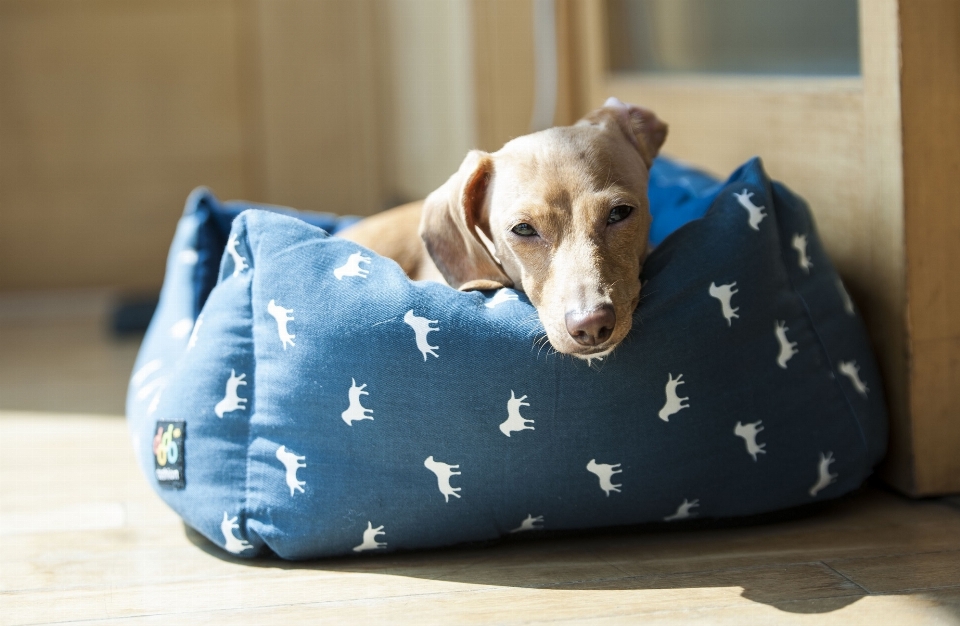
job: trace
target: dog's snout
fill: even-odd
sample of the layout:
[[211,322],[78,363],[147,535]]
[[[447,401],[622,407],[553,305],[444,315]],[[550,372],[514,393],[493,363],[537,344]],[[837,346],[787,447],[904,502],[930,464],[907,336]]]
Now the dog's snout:
[[590,310],[570,310],[565,315],[565,324],[570,335],[578,344],[586,346],[595,346],[601,344],[610,338],[616,324],[616,314],[611,304],[605,304]]

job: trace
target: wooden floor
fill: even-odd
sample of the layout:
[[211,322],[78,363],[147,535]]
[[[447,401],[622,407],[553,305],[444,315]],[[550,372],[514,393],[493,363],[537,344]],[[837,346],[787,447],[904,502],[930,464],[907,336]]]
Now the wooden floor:
[[571,538],[534,539],[430,552],[294,563],[276,560],[242,561],[233,559],[189,529],[155,497],[136,468],[121,412],[123,391],[136,343],[111,340],[102,332],[101,309],[80,299],[72,305],[84,315],[22,314],[44,308],[44,301],[0,303],[0,624],[73,622],[281,624],[302,623],[383,623],[439,624],[568,622],[572,623],[849,624],[960,624],[960,500],[909,501],[875,486],[802,519],[743,528],[685,531],[614,531]]

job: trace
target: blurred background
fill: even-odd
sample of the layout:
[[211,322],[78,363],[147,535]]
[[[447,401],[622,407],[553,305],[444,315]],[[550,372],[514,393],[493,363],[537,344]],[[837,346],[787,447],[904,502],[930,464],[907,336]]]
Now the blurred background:
[[[160,285],[166,248],[185,196],[195,185],[209,185],[222,199],[240,198],[313,210],[363,215],[426,195],[453,173],[469,148],[496,149],[512,137],[551,125],[570,123],[596,103],[578,87],[576,34],[570,23],[579,19],[577,2],[515,0],[0,0],[0,244],[0,291],[87,287],[151,290]],[[612,0],[606,3],[611,70],[618,72],[701,72],[859,75],[859,51],[856,0]],[[727,37],[735,29],[765,37]]]
[[934,406],[917,406],[913,365],[948,366],[960,343],[960,292],[948,278],[959,259],[960,219],[929,194],[960,198],[955,172],[960,94],[960,8],[948,0],[492,0],[0,0],[0,410],[45,410],[122,414],[125,385],[140,337],[108,332],[118,303],[155,298],[163,277],[165,254],[188,192],[202,184],[220,196],[344,214],[367,215],[428,194],[454,172],[469,148],[495,150],[512,137],[576,119],[611,95],[650,107],[672,126],[665,151],[723,177],[750,156],[761,154],[769,172],[809,200],[826,245],[867,319],[884,369],[892,409],[917,436],[910,414],[940,415],[960,407],[960,373],[935,380]]
[[[195,185],[209,185],[221,198],[241,198],[307,209],[366,215],[396,203],[423,196],[453,172],[468,149],[475,146],[494,148],[506,138],[527,132],[533,105],[533,18],[531,2],[456,2],[433,0],[1,0],[0,5],[0,205],[4,223],[0,240],[0,291],[80,286],[149,290],[160,286],[165,251],[186,195]],[[486,41],[491,49],[474,51],[473,42]]]
[[[366,215],[427,194],[449,177],[471,147],[495,149],[508,139],[530,131],[535,105],[535,3],[530,1],[355,0],[0,0],[0,408],[122,414],[125,388],[140,337],[110,332],[117,305],[143,302],[146,314],[163,278],[165,254],[188,192],[198,185],[208,186],[223,199],[241,199],[344,214]],[[542,128],[572,119],[571,105],[558,98],[555,58],[547,112],[539,115]],[[540,3],[547,45],[555,56],[556,5]]]

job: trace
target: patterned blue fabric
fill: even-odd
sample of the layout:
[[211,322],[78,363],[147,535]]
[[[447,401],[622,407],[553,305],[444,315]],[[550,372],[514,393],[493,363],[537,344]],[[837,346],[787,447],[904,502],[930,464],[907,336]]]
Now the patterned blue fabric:
[[[230,552],[248,557],[270,550],[289,559],[440,546],[525,532],[757,514],[837,497],[858,487],[885,452],[886,416],[880,379],[861,321],[821,245],[806,205],[783,186],[769,181],[759,160],[752,160],[715,188],[707,212],[665,238],[646,261],[642,299],[631,335],[611,357],[590,363],[541,349],[542,330],[526,297],[511,290],[461,293],[440,284],[410,282],[395,263],[289,215],[249,210],[234,220],[215,286],[202,304],[197,302],[198,260],[223,248],[201,249],[218,204],[206,191],[191,197],[172,244],[161,302],[138,358],[128,397],[128,419],[142,468],[163,499],[193,527]],[[156,479],[164,422],[184,422],[185,488],[163,488]]]

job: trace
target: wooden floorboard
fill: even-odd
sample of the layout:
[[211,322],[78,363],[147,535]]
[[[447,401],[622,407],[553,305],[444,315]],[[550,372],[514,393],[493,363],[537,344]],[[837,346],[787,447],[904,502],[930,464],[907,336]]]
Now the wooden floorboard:
[[[301,623],[522,624],[796,624],[960,624],[960,499],[909,501],[874,484],[815,513],[785,521],[718,529],[600,531],[577,536],[536,538],[432,551],[303,562],[234,559],[190,529],[154,495],[137,469],[124,420],[108,408],[122,406],[122,383],[133,363],[129,342],[106,340],[100,331],[76,334],[76,329],[102,329],[94,316],[85,320],[5,320],[0,306],[0,403],[0,542],[0,624],[76,623],[279,624]],[[27,372],[36,376],[28,393],[19,387]],[[18,373],[18,362],[29,365]]]
[[951,550],[938,552],[848,559],[827,562],[832,568],[870,593],[900,593],[906,591],[922,591],[956,587],[960,587],[960,550]]

